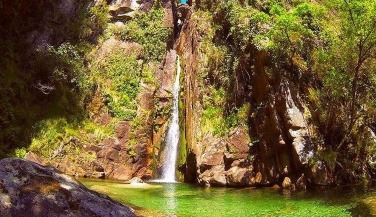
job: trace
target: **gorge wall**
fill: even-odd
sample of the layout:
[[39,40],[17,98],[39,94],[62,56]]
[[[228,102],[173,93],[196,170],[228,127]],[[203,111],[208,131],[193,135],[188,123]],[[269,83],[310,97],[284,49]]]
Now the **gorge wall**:
[[[356,180],[346,178],[346,174],[371,178],[373,170],[368,163],[373,157],[368,155],[357,165],[350,171],[341,163],[334,148],[327,145],[317,117],[318,111],[308,97],[310,90],[303,79],[295,77],[296,69],[287,63],[282,67],[276,63],[275,55],[252,44],[248,30],[254,28],[270,28],[266,26],[258,27],[246,17],[235,21],[230,12],[241,15],[247,6],[243,3],[230,3],[206,1],[189,2],[190,5],[180,5],[173,1],[118,1],[109,2],[99,1],[88,1],[77,6],[63,1],[51,7],[64,17],[76,16],[82,10],[103,6],[107,27],[98,32],[93,31],[81,40],[91,41],[91,48],[86,50],[83,68],[87,69],[83,80],[91,81],[83,97],[77,103],[84,111],[85,120],[74,120],[80,122],[74,128],[65,122],[61,128],[65,132],[57,134],[55,140],[44,141],[42,137],[49,137],[46,133],[34,138],[25,158],[44,164],[51,164],[66,173],[77,176],[129,180],[134,176],[147,180],[159,177],[165,154],[165,136],[170,123],[173,81],[176,73],[176,56],[180,56],[182,69],[180,99],[180,143],[177,173],[179,180],[206,186],[278,186],[291,189],[317,185],[324,186]],[[48,29],[27,31],[31,51],[49,47],[58,48],[67,39]],[[255,10],[266,11],[263,1],[250,2]],[[371,142],[375,142],[371,129],[367,135]],[[46,14],[43,21],[49,23],[51,14]],[[242,25],[247,29],[243,38]],[[39,86],[39,91],[48,90],[43,86]],[[352,159],[361,159],[360,153]],[[77,43],[83,47],[89,45]],[[156,45],[163,44],[162,49]],[[153,38],[162,39],[156,42]]]
[[[309,125],[305,119],[304,108],[295,90],[290,90],[295,87],[282,79],[274,80],[267,75],[268,66],[266,54],[252,49],[248,61],[255,64],[247,66],[253,69],[251,78],[240,81],[241,86],[251,86],[252,91],[241,93],[249,96],[242,103],[251,104],[254,111],[250,111],[242,124],[237,125],[225,130],[225,135],[219,136],[212,131],[206,132],[201,124],[201,117],[205,109],[202,101],[204,97],[211,97],[207,81],[199,78],[199,73],[210,67],[206,59],[209,55],[203,46],[207,46],[204,41],[206,37],[210,37],[206,29],[200,29],[199,23],[208,22],[206,28],[210,25],[210,21],[202,20],[189,9],[177,42],[177,52],[182,54],[184,74],[184,122],[187,157],[184,173],[186,181],[197,182],[202,185],[209,186],[264,186],[276,184],[282,185],[284,181],[291,180],[287,187],[300,186],[305,188],[307,180],[314,184],[326,185],[332,184],[325,167],[317,169],[312,173],[307,173],[310,169],[307,161],[312,158],[317,149],[317,145],[310,141]],[[215,41],[213,34],[209,41]],[[256,104],[258,108],[253,108]]]

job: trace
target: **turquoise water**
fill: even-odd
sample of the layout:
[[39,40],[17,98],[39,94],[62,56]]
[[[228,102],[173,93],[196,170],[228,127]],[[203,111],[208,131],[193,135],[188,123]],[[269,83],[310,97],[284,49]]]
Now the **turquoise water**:
[[198,216],[206,217],[237,216],[313,216],[321,217],[324,216],[360,216],[354,213],[354,209],[360,200],[375,190],[357,190],[353,188],[343,188],[337,189],[294,192],[267,188],[260,189],[248,188],[239,189],[231,188],[204,188],[180,183],[176,184],[151,184],[146,188],[131,188],[128,184],[106,182],[95,180],[81,180],[86,186],[94,190],[107,194],[117,200],[134,208],[137,214],[144,216],[177,216],[181,217]]

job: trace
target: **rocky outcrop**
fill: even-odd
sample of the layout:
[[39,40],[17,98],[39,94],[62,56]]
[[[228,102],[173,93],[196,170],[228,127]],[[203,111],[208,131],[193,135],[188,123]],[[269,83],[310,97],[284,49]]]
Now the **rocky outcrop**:
[[[79,154],[76,158],[72,159],[68,156],[60,155],[56,158],[51,159],[52,165],[67,174],[77,176],[99,178],[108,178],[120,180],[129,180],[134,177],[138,177],[144,179],[149,179],[153,176],[150,168],[151,161],[150,157],[152,152],[151,146],[152,118],[151,112],[144,111],[151,111],[153,107],[153,95],[151,90],[146,87],[139,93],[139,107],[137,113],[139,116],[140,122],[137,127],[133,126],[131,121],[122,121],[117,123],[115,129],[114,138],[107,138],[101,141],[97,144],[93,144],[88,146],[84,146],[84,152]],[[28,157],[28,159],[38,162],[37,158]],[[91,156],[91,159],[84,161],[80,158],[87,158]]]
[[217,186],[225,186],[227,182],[226,177],[224,159],[224,154],[226,150],[226,144],[218,139],[212,138],[206,138],[202,144],[206,147],[203,153],[199,162],[200,169],[198,179],[200,184],[203,185],[208,186],[212,185]]
[[257,155],[255,163],[255,170],[261,172],[263,178],[261,184],[279,183],[283,177],[288,176],[295,181],[299,177],[294,177],[308,167],[308,160],[313,157],[317,149],[317,145],[310,140],[312,136],[309,131],[310,126],[305,118],[304,109],[304,104],[293,85],[286,81],[281,79],[278,75],[270,76],[265,73],[267,66],[261,61],[263,58],[261,52],[256,70],[253,77],[254,91],[252,94],[253,101],[260,106],[254,112],[254,118],[250,119],[251,125],[250,130],[252,138],[258,138],[252,153]]
[[250,93],[241,93],[248,95],[239,101],[252,104],[253,110],[247,124],[250,128],[238,127],[227,135],[220,138],[210,135],[204,135],[200,134],[201,95],[205,93],[205,85],[198,82],[197,73],[201,67],[207,67],[198,64],[203,57],[200,48],[202,38],[206,33],[199,33],[196,24],[191,22],[192,10],[186,6],[177,17],[184,17],[179,37],[175,45],[177,52],[182,55],[184,75],[184,117],[185,137],[187,144],[187,149],[196,161],[188,160],[186,164],[185,177],[195,177],[188,180],[204,185],[237,186],[271,185],[276,183],[282,186],[284,181],[286,189],[299,184],[299,188],[304,189],[306,184],[306,177],[310,177],[313,172],[307,172],[309,160],[313,157],[317,150],[317,144],[311,141],[312,134],[310,125],[305,117],[309,112],[294,85],[285,80],[277,73],[273,75],[268,74],[268,58],[266,53],[255,50],[249,51],[253,54],[248,62],[253,62],[252,69],[252,77],[241,82],[250,82],[239,85],[252,87]]
[[4,159],[0,161],[0,205],[1,215],[5,217],[20,216],[26,216],[35,217],[39,216],[54,217],[59,216],[63,217],[78,216],[101,216],[105,217],[112,216],[136,216],[131,209],[113,200],[107,196],[97,193],[86,188],[79,182],[51,167],[45,167],[29,161],[18,159]]
[[134,11],[141,7],[141,3],[144,1],[130,0],[113,0],[109,7],[109,11],[111,16],[111,19],[114,21],[125,21],[133,19],[134,15]]
[[249,145],[250,141],[244,128],[240,127],[231,132],[228,140],[223,140],[218,138],[206,137],[202,143],[206,147],[199,162],[199,170],[198,181],[201,185],[210,186],[248,186],[256,183],[252,176],[253,172],[252,159],[249,158]]
[[202,109],[199,100],[200,95],[199,91],[197,75],[199,71],[199,61],[202,54],[199,49],[201,42],[201,37],[194,22],[191,22],[192,16],[192,10],[189,8],[185,14],[184,21],[184,22],[180,24],[180,28],[179,36],[174,46],[181,58],[183,75],[183,85],[182,89],[183,93],[183,102],[184,108],[182,112],[182,122],[184,126],[185,143],[186,157],[187,155],[186,161],[184,164],[184,180],[188,182],[197,182],[197,178],[199,169],[199,163],[203,148],[203,145],[199,143],[197,136],[199,132],[200,124],[200,118]]
[[[311,140],[311,136],[308,131],[308,124],[304,116],[303,111],[302,113],[303,108],[299,108],[299,102],[297,98],[298,97],[295,93],[295,99],[293,98],[292,91],[290,87],[289,83],[286,82],[282,87],[285,94],[284,98],[286,106],[285,119],[286,126],[288,127],[288,138],[292,143],[294,153],[294,157],[295,156],[299,157],[295,160],[301,164],[307,164],[309,159],[313,157],[315,152],[317,151],[317,147],[315,145]],[[285,142],[281,140],[280,142]]]
[[[119,121],[115,124],[114,134],[109,138],[98,139],[93,136],[89,137],[89,135],[71,137],[69,141],[63,142],[51,155],[48,160],[55,167],[67,174],[75,176],[99,178],[109,178],[121,180],[128,180],[134,177],[149,179],[152,177],[151,164],[152,159],[150,158],[152,151],[153,111],[154,108],[153,97],[155,87],[151,84],[140,83],[139,92],[135,100],[137,103],[136,118],[132,121]],[[91,64],[100,64],[108,58],[114,51],[123,53],[128,56],[133,55],[139,58],[142,54],[142,46],[133,42],[126,42],[110,37],[101,44],[96,51],[95,56],[95,61]],[[88,103],[86,108],[91,119],[97,123],[104,126],[108,125],[113,119],[109,113],[105,98],[101,92],[100,87],[97,86],[93,93],[92,101]],[[35,154],[29,153],[27,158],[38,163],[43,162]]]

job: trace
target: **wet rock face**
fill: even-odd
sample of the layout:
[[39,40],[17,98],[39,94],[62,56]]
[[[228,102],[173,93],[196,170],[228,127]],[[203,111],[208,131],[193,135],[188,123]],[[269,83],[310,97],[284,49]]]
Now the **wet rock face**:
[[188,10],[183,23],[179,24],[180,33],[174,47],[180,56],[182,69],[183,85],[182,89],[184,92],[182,99],[184,106],[182,112],[184,112],[184,116],[182,119],[184,122],[187,156],[188,156],[185,169],[184,180],[188,182],[197,182],[199,166],[198,162],[200,161],[203,146],[197,142],[197,135],[199,132],[199,126],[202,107],[199,101],[200,91],[198,84],[199,62],[202,54],[199,49],[202,39],[198,32],[196,23],[191,21],[192,17],[192,10]]
[[97,193],[86,188],[79,182],[51,167],[45,167],[30,161],[8,158],[0,161],[0,205],[1,215],[5,217],[18,216],[24,216],[35,217],[39,216],[54,217],[59,216],[64,217],[83,216],[136,216],[131,209],[113,200],[107,196]]

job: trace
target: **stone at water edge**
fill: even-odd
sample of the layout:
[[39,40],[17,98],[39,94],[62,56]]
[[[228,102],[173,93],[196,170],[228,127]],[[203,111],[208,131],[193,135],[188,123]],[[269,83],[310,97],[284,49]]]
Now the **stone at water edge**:
[[137,177],[133,177],[130,181],[129,179],[129,184],[145,184],[143,180],[141,178]]
[[282,183],[282,188],[285,189],[291,189],[292,187],[292,183],[290,178],[289,177],[285,177]]
[[72,217],[76,216],[85,217],[93,216],[104,217],[127,217],[136,216],[131,209],[113,200],[107,196],[90,190],[77,181],[52,167],[47,167],[22,159],[8,158],[0,161],[0,213],[2,217],[22,216],[35,217],[43,216],[46,217]]

